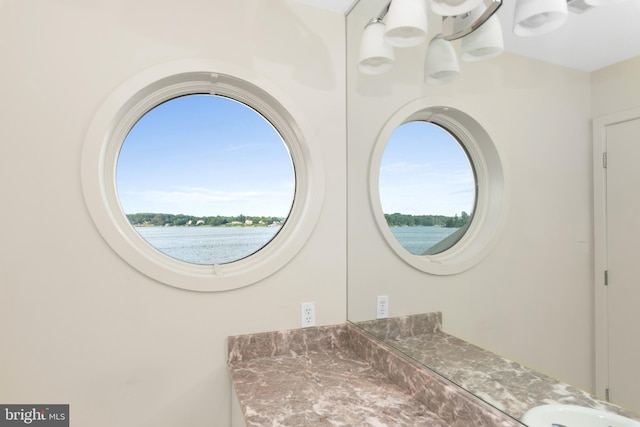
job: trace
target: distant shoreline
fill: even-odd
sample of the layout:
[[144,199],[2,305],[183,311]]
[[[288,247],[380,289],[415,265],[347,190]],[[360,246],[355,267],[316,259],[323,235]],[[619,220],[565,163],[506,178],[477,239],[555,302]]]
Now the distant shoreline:
[[149,213],[137,213],[133,214],[126,214],[127,218],[132,225],[136,227],[150,227],[185,226],[189,227],[206,226],[224,226],[228,227],[232,226],[241,227],[260,227],[279,226],[283,224],[286,218],[273,216],[249,216],[242,214],[234,216],[198,216],[179,214]]
[[[136,227],[168,227],[175,226],[198,227],[202,226],[225,227],[274,227],[283,225],[287,217],[265,216],[251,216],[242,214],[234,216],[197,216],[181,214],[147,213],[126,214],[130,223]],[[411,227],[416,226],[428,226],[452,228],[459,228],[465,226],[471,219],[470,215],[463,211],[459,215],[450,216],[440,215],[416,215],[396,213],[390,214],[384,214],[388,227],[401,226]]]
[[208,224],[174,225],[164,224],[166,225],[143,224],[131,224],[135,227],[140,228],[165,227],[278,227],[283,224],[232,224],[226,223],[228,224],[214,225]]

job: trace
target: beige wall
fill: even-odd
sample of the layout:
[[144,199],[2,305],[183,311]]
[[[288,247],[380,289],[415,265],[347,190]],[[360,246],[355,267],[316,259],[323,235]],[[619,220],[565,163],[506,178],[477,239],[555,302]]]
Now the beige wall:
[[[442,310],[445,330],[586,389],[593,389],[593,324],[592,221],[591,94],[589,74],[509,54],[484,63],[462,63],[462,77],[454,83],[441,86],[428,86],[422,83],[424,50],[423,46],[406,50],[396,49],[396,65],[389,75],[376,78],[355,73],[353,63],[348,64],[348,179],[349,184],[348,249],[349,318],[354,321],[375,318],[375,295],[389,295],[390,316]],[[495,246],[483,261],[466,272],[451,276],[436,276],[420,272],[397,257],[383,239],[370,212],[369,190],[369,164],[375,140],[388,117],[407,103],[420,98],[461,107],[485,128],[498,148],[505,170],[508,192],[505,202],[505,221]],[[362,22],[348,28],[348,51],[356,49],[360,31],[369,16],[364,15]]]
[[593,117],[598,117],[603,115],[617,112],[640,106],[640,83],[637,78],[640,74],[640,57],[636,57],[593,72],[591,77],[592,91],[592,107]]
[[[3,230],[0,249],[0,403],[70,403],[72,426],[224,426],[230,423],[230,386],[226,368],[226,338],[230,335],[300,327],[300,302],[316,301],[317,324],[334,324],[346,321],[345,187],[344,16],[281,0],[96,1],[76,0],[4,0],[0,9],[1,94],[0,161]],[[198,293],[172,288],[149,279],[126,264],[107,245],[94,226],[83,202],[80,179],[80,155],[88,125],[101,103],[119,84],[150,66],[191,57],[217,61],[220,73],[229,73],[259,85],[268,92],[286,95],[278,98],[298,122],[309,143],[317,146],[327,165],[324,205],[317,227],[301,252],[284,268],[258,284],[230,292]]]

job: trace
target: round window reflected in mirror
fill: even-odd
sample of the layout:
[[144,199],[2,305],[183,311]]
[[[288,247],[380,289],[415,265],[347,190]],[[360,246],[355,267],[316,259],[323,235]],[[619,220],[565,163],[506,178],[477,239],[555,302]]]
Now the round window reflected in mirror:
[[451,248],[462,238],[472,222],[477,196],[477,184],[473,165],[463,145],[453,134],[443,127],[427,121],[418,120],[404,123],[394,130],[387,142],[381,160],[379,174],[379,196],[387,225],[402,247],[412,254],[421,256],[441,253]]

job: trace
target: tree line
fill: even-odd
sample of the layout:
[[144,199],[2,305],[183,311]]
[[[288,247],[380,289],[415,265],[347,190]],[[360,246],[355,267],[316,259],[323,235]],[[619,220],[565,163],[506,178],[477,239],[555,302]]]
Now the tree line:
[[280,217],[250,216],[246,216],[242,214],[235,216],[196,216],[180,214],[148,213],[136,213],[126,215],[130,223],[135,226],[259,226],[278,225],[284,223],[284,218]]
[[453,217],[440,215],[414,215],[397,213],[389,214],[384,214],[386,221],[389,226],[438,226],[450,228],[459,228],[469,223],[470,217],[464,210],[459,217],[456,213]]
[[[135,226],[259,226],[278,225],[283,223],[286,218],[269,216],[246,216],[242,214],[235,216],[198,216],[179,214],[149,213],[126,214],[130,223]],[[456,213],[453,217],[440,215],[414,215],[397,213],[389,214],[384,214],[388,226],[438,226],[452,228],[461,228],[469,222],[470,217],[464,210],[459,217]]]

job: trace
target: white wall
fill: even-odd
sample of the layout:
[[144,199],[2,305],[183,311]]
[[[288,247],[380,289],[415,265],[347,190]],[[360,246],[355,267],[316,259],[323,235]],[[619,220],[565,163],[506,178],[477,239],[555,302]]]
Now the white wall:
[[604,115],[626,110],[640,106],[640,83],[637,76],[640,75],[640,57],[635,57],[611,66],[603,68],[592,73],[591,77],[592,91],[592,109],[593,117],[598,117]]
[[[230,335],[300,327],[300,302],[316,301],[317,324],[334,324],[346,321],[345,185],[344,16],[281,0],[92,1],[80,0],[5,0],[0,7],[0,114],[0,168],[2,192],[0,264],[0,403],[70,403],[72,426],[229,426],[230,386],[226,368],[226,338]],[[172,288],[147,278],[122,261],[108,246],[93,225],[83,201],[80,180],[80,155],[88,125],[99,106],[118,85],[145,68],[169,61],[202,57],[218,62],[220,71],[257,84],[277,97],[298,122],[309,143],[317,146],[327,165],[325,203],[317,227],[302,251],[283,269],[260,283],[231,292],[197,293]]]
[[[457,82],[442,86],[428,86],[422,83],[424,47],[396,50],[396,65],[390,74],[379,77],[364,76],[355,72],[354,63],[348,63],[348,175],[349,188],[348,249],[349,318],[356,321],[375,318],[375,295],[389,295],[390,316],[442,310],[445,329],[451,333],[588,390],[593,389],[593,309],[592,234],[591,92],[590,74],[508,54],[484,63],[462,63],[462,76]],[[374,143],[387,118],[404,105],[419,98],[432,99],[459,106],[484,126],[499,150],[506,173],[508,196],[505,201],[505,223],[495,246],[484,260],[466,272],[451,276],[436,276],[420,272],[398,258],[382,237],[370,212],[369,189],[369,163]],[[362,27],[369,16],[363,15],[363,21],[348,27],[348,52],[356,49]]]

